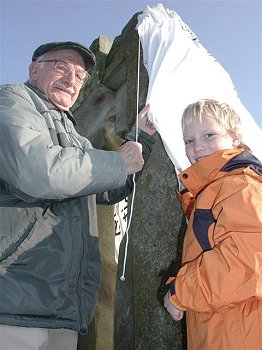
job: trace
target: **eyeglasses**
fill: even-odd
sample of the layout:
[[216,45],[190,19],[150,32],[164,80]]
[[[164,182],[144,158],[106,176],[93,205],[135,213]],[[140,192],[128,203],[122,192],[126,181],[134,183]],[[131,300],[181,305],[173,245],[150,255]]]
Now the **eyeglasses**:
[[[70,64],[69,63],[62,60],[58,60],[52,59],[54,60],[49,59],[51,60],[41,60],[36,63],[47,62],[54,62],[54,68],[53,66],[54,71],[61,75],[65,75],[63,76],[69,75],[72,70],[72,68]],[[88,72],[84,70],[80,69],[76,69],[75,71],[75,75],[76,83],[80,84],[84,84],[89,78],[90,76]]]

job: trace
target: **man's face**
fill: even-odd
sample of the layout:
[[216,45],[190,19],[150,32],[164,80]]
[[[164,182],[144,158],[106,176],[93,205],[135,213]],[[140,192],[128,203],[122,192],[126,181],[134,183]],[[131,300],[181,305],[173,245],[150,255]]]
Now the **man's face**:
[[[64,49],[51,52],[48,52],[36,61],[31,63],[29,70],[30,77],[32,85],[33,85],[43,92],[56,106],[63,110],[68,110],[77,100],[82,84],[76,77],[80,71],[80,73],[85,70],[85,65],[82,56],[76,51],[69,49]],[[54,71],[55,60],[60,60],[70,67],[69,73],[65,74],[58,70]],[[40,62],[47,60],[49,62]]]

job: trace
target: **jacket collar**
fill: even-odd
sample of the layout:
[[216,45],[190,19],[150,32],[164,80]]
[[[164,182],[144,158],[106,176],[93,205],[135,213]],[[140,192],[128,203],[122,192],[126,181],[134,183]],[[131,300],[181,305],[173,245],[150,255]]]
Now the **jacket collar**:
[[42,100],[49,110],[56,110],[60,112],[61,113],[65,113],[70,120],[71,120],[74,125],[77,125],[77,122],[73,116],[72,112],[70,111],[65,111],[60,109],[52,103],[52,102],[42,91],[38,89],[34,86],[29,83],[29,81],[28,81],[23,85],[25,85],[38,95]]
[[202,159],[179,174],[179,178],[183,183],[186,188],[195,196],[209,183],[225,175],[229,171],[234,169],[241,168],[249,166],[259,174],[262,175],[262,166],[259,160],[250,153],[246,152],[241,148],[237,149],[224,150],[218,151]]

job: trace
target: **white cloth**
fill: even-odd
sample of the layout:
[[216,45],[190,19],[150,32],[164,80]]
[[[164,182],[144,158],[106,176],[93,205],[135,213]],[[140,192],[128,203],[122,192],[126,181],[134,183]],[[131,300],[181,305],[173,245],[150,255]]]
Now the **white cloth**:
[[0,350],[76,350],[77,346],[78,333],[75,331],[67,329],[56,329],[34,328],[20,327],[4,325],[0,325]]
[[168,155],[178,171],[190,165],[185,154],[181,128],[181,117],[184,110],[188,105],[202,98],[212,98],[230,104],[241,117],[243,141],[250,147],[255,156],[262,160],[262,149],[261,144],[262,132],[253,118],[240,101],[229,75],[224,69],[200,43],[193,32],[182,20],[176,12],[164,8],[161,3],[151,9],[148,5],[144,12],[138,16],[137,28],[142,47],[144,64],[148,72],[149,82],[147,101],[150,105],[151,112],[149,116],[160,135]]
[[115,205],[114,209],[114,213],[115,233],[115,260],[117,264],[118,262],[120,245],[123,238],[126,232],[127,227],[128,209],[128,198],[125,198],[125,199]]

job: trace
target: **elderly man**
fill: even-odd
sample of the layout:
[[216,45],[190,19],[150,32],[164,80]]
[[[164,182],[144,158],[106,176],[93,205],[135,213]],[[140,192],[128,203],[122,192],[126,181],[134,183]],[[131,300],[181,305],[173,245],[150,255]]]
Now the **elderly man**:
[[29,81],[21,85],[2,85],[0,91],[0,240],[0,350],[56,349],[67,350],[77,349],[77,332],[85,333],[93,316],[100,282],[100,261],[98,247],[98,234],[96,216],[96,202],[104,204],[113,204],[125,198],[132,190],[131,174],[140,173],[151,151],[154,140],[153,134],[156,130],[147,123],[147,106],[139,113],[140,132],[138,142],[135,142],[132,133],[127,135],[127,141],[116,151],[95,150],[89,141],[77,133],[74,127],[75,121],[70,110],[76,100],[83,85],[89,77],[89,73],[95,65],[95,56],[87,47],[75,42],[55,42],[42,45],[34,52],[29,69]]

